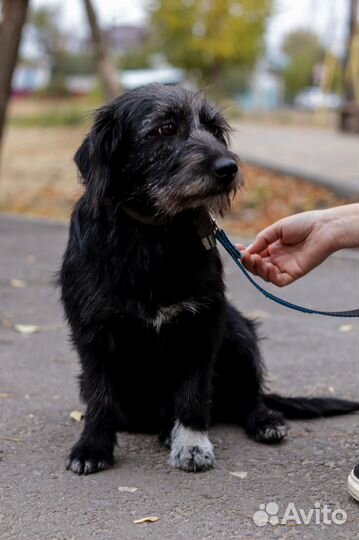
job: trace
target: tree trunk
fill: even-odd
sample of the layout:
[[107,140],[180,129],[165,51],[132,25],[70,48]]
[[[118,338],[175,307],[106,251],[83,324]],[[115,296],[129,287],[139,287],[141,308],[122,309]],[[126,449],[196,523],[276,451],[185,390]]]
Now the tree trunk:
[[344,59],[344,68],[343,66],[345,80],[344,85],[344,96],[346,101],[350,102],[354,100],[354,85],[348,73],[348,68],[352,51],[352,45],[354,37],[357,32],[358,18],[358,10],[359,0],[350,0],[349,5],[348,32],[347,30],[346,49]]
[[356,54],[353,46],[356,35],[358,40],[358,22],[359,0],[349,0],[349,10],[348,27],[345,54],[343,61],[344,85],[343,91],[344,103],[339,112],[339,130],[346,132],[359,133],[359,105],[356,101],[356,96],[355,85],[356,81],[353,75],[350,71],[350,63],[354,61],[353,55]]
[[22,29],[25,22],[29,0],[2,0],[2,13],[0,13],[0,149],[5,125],[7,107],[11,92],[11,83],[14,70],[16,63],[21,36]]
[[94,43],[98,65],[98,71],[104,88],[106,99],[107,101],[111,101],[119,94],[120,86],[117,80],[116,71],[115,67],[112,62],[110,56],[103,34],[99,26],[96,14],[91,0],[84,0],[88,19],[91,30],[93,43]]

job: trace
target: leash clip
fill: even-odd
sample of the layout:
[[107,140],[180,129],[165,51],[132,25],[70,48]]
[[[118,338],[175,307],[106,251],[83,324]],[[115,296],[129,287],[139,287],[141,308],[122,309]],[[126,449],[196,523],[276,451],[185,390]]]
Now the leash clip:
[[210,211],[208,211],[208,215],[210,219],[213,229],[214,235],[219,229],[219,228],[218,224],[216,220]]
[[216,248],[216,234],[219,228],[214,218],[207,209],[202,208],[199,213],[197,224],[197,229],[202,243],[206,251]]

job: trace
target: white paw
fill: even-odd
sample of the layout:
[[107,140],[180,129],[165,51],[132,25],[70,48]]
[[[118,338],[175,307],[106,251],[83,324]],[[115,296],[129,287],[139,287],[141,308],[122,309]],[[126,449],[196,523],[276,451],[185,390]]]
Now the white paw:
[[195,472],[204,471],[210,469],[214,466],[214,456],[213,447],[206,432],[195,431],[185,427],[177,421],[171,433],[171,449],[169,462],[172,466],[188,472]]

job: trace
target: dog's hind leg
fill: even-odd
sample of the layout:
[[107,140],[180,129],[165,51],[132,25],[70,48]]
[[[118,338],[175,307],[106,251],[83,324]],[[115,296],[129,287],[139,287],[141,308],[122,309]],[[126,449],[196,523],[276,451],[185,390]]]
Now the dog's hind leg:
[[116,419],[115,405],[112,399],[112,389],[109,375],[105,372],[104,351],[95,350],[93,339],[90,344],[79,350],[83,371],[80,379],[81,383],[81,396],[87,404],[83,431],[80,438],[71,450],[69,457],[67,468],[77,474],[91,474],[109,468],[113,463],[113,452],[116,441],[116,430],[117,426]]
[[244,317],[232,306],[228,303],[227,310],[227,318],[225,335],[215,363],[214,389],[212,415],[214,422],[231,422],[238,423],[243,426],[248,434],[258,442],[273,443],[281,441],[285,436],[288,429],[281,414],[277,411],[272,410],[266,406],[263,400],[263,367],[254,323]]

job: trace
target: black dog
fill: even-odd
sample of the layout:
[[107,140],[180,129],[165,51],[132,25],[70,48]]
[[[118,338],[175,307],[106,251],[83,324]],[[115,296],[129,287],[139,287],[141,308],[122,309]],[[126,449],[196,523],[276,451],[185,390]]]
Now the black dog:
[[264,395],[262,365],[254,324],[234,309],[225,299],[221,260],[212,238],[208,209],[222,213],[229,208],[230,197],[241,183],[238,158],[227,148],[229,127],[223,117],[199,94],[180,89],[152,85],[125,94],[98,111],[92,129],[75,155],[85,190],[72,215],[69,239],[61,272],[62,297],[73,340],[81,361],[81,395],[87,405],[84,429],[80,439],[71,451],[68,468],[79,474],[100,471],[112,464],[117,430],[158,431],[162,440],[170,447],[170,464],[186,471],[198,471],[212,468],[214,461],[213,447],[207,436],[210,419],[237,422],[257,441],[269,443],[281,440],[288,431],[280,411],[293,418],[347,413],[358,409],[358,404],[343,400],[290,398]]

